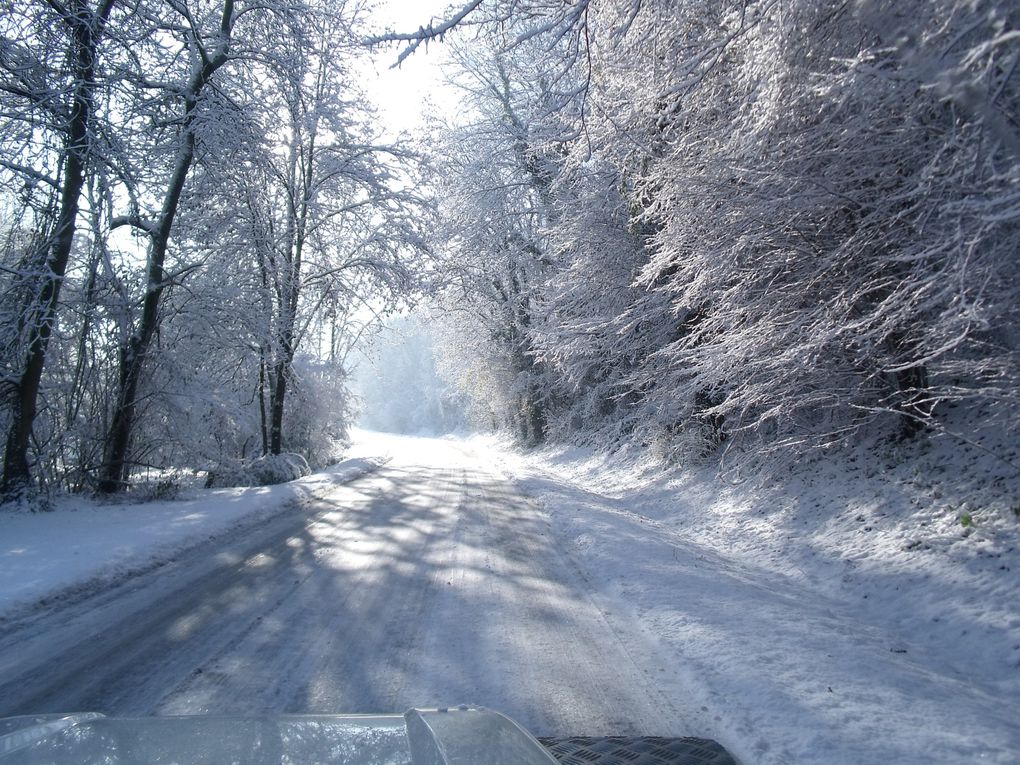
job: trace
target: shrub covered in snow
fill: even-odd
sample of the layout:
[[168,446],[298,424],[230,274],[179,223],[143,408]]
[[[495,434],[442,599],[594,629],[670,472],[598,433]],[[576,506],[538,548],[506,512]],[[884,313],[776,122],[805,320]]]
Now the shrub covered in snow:
[[342,457],[349,443],[347,425],[352,416],[350,396],[346,384],[346,373],[342,366],[317,360],[307,355],[299,355],[294,361],[294,375],[291,381],[292,389],[288,396],[287,417],[284,423],[283,448],[303,453],[309,465],[316,469],[338,462]]
[[235,467],[211,470],[206,483],[207,488],[258,486],[265,486],[283,483],[298,479],[311,473],[311,469],[303,456],[295,453],[284,453],[277,455],[266,455]]

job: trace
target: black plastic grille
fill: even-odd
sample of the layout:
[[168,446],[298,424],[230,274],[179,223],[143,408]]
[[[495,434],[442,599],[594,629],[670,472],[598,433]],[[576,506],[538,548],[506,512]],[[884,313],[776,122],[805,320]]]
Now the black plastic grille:
[[540,743],[563,765],[737,765],[736,761],[717,743],[706,739],[616,736],[598,737],[539,738]]

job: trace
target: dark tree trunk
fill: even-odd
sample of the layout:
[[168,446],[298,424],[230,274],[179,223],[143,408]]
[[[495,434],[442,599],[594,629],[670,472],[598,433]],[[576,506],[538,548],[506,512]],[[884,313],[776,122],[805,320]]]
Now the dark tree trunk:
[[181,196],[195,155],[196,141],[193,124],[199,94],[218,68],[227,60],[233,17],[233,0],[224,0],[220,27],[220,47],[216,54],[193,74],[184,91],[184,108],[182,139],[158,221],[144,228],[151,237],[147,275],[147,287],[140,324],[121,352],[119,384],[105,458],[97,488],[101,493],[113,493],[124,487],[131,471],[128,457],[137,411],[137,394],[149,348],[160,324],[160,300],[166,287],[165,258]]
[[269,453],[275,455],[281,454],[283,444],[283,424],[286,392],[290,366],[288,362],[280,361],[273,370],[274,382],[271,398],[270,423],[270,444]]
[[102,476],[98,487],[101,492],[112,493],[125,485],[129,476],[129,467],[126,460],[136,411],[136,399],[141,370],[141,364],[128,358],[141,352],[139,340],[134,337],[127,347],[122,350],[121,355],[118,400],[107,441],[107,455],[104,463]]
[[518,433],[518,438],[522,445],[530,447],[539,445],[544,442],[546,435],[546,419],[545,406],[538,390],[532,390],[525,394],[521,395],[517,401],[517,411],[514,418]]
[[544,402],[540,400],[537,393],[533,393],[531,397],[529,411],[529,432],[531,443],[536,446],[541,444],[545,441],[546,435],[546,419]]
[[261,456],[266,456],[269,452],[270,445],[267,418],[265,389],[266,385],[266,368],[264,352],[260,359],[258,389],[258,396],[260,420],[261,438]]
[[[900,413],[900,437],[904,439],[912,438],[925,430],[927,422],[932,413],[933,405],[929,397],[929,385],[927,367],[922,363],[898,368],[893,375],[896,391],[895,407]],[[905,333],[898,332],[891,335],[887,341],[894,359],[908,361],[917,355],[914,345]]]
[[64,170],[60,193],[60,208],[52,234],[45,240],[39,260],[45,259],[44,276],[39,290],[31,292],[22,315],[27,317],[28,342],[24,366],[20,377],[15,384],[16,399],[5,447],[3,476],[0,491],[5,496],[17,495],[30,485],[31,475],[27,457],[36,415],[39,390],[49,342],[52,335],[61,288],[72,248],[89,151],[89,135],[93,110],[96,70],[96,50],[115,0],[104,0],[94,14],[83,0],[74,0],[64,14],[63,20],[71,29],[73,50],[71,58],[76,82],[72,96],[64,152]]
[[896,384],[901,397],[897,407],[901,413],[901,421],[900,432],[902,438],[909,439],[923,432],[926,428],[926,421],[931,416],[932,410],[931,404],[926,398],[926,393],[928,389],[928,378],[927,369],[923,364],[898,371],[895,375]]

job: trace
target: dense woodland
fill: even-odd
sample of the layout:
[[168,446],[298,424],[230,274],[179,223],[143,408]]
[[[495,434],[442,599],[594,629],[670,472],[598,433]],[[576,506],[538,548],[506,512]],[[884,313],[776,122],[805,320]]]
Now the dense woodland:
[[[398,304],[428,303],[442,368],[480,425],[509,428],[524,445],[559,440],[655,445],[663,454],[759,465],[853,443],[865,432],[907,439],[942,430],[952,408],[978,428],[1020,426],[1020,9],[1006,0],[572,0],[475,0],[418,29],[379,31],[364,3],[277,0],[3,0],[0,12],[0,423],[5,435],[3,490],[8,498],[32,489],[118,492],[143,470],[220,470],[281,453],[299,453],[315,466],[335,459],[353,410],[346,386],[347,358],[369,322]],[[356,63],[372,48],[387,50],[407,68],[431,45],[447,45],[462,103],[459,115],[436,115],[427,134],[385,143]]]

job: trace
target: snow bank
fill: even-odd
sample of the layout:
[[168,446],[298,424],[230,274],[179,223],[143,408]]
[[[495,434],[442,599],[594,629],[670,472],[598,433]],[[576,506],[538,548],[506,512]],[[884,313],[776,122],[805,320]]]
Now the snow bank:
[[744,763],[852,765],[863,762],[932,763],[989,762],[1014,764],[1020,751],[1020,603],[1020,474],[1016,469],[1016,446],[1006,435],[985,434],[980,444],[944,437],[905,445],[874,443],[854,454],[823,457],[796,466],[780,485],[725,484],[708,468],[667,471],[641,454],[609,457],[578,449],[550,449],[498,463],[548,508],[554,533],[613,610],[624,615],[675,657],[687,680],[675,691],[700,702],[711,728],[698,733],[716,737]]
[[[274,486],[188,491],[175,501],[162,501],[139,504],[107,504],[78,498],[59,500],[49,512],[9,512],[0,514],[0,619],[14,618],[54,599],[93,590],[166,561],[182,549],[284,509],[290,503],[355,478],[375,468],[380,459],[366,456],[348,459],[322,472]],[[280,459],[274,469],[297,471],[302,467]]]

